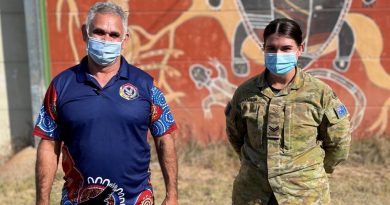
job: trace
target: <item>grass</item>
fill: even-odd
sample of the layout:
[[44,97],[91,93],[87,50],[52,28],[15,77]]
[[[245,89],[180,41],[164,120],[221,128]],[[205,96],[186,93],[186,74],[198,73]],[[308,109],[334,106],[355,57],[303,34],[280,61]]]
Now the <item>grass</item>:
[[[178,144],[179,178],[179,202],[183,205],[189,204],[194,205],[212,204],[219,205],[231,204],[231,193],[233,180],[239,169],[239,160],[229,145],[223,142],[215,143],[207,145],[201,145],[193,141],[191,141],[186,144]],[[384,138],[377,137],[369,139],[353,142],[351,150],[350,159],[345,163],[339,166],[330,179],[332,204],[339,205],[352,205],[367,204],[374,205],[389,204],[390,182],[390,137]],[[0,204],[34,204],[35,193],[34,186],[33,168],[29,167],[24,174],[31,176],[24,176],[14,180],[3,180],[0,172]],[[161,204],[164,197],[165,191],[163,180],[154,150],[151,164],[152,176],[152,182],[156,200],[156,204]],[[59,204],[63,172],[58,172],[52,193],[51,204]]]

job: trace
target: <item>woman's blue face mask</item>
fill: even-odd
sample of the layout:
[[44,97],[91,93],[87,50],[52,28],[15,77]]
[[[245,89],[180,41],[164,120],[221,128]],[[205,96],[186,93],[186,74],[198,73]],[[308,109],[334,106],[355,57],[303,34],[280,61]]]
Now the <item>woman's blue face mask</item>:
[[268,70],[272,73],[280,76],[285,75],[294,68],[297,64],[297,58],[295,53],[293,52],[289,52],[291,53],[265,53],[265,65]]
[[92,37],[88,37],[87,50],[88,55],[93,59],[93,61],[99,65],[106,66],[112,64],[118,56],[120,56],[122,42],[113,42],[100,40]]

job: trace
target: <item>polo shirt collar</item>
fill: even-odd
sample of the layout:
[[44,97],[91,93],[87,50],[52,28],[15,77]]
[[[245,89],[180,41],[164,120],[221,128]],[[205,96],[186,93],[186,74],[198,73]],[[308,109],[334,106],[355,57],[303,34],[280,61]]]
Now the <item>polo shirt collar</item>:
[[[91,81],[90,80],[88,68],[88,56],[85,56],[81,61],[76,70],[76,74],[77,80],[79,82]],[[121,61],[119,70],[118,71],[117,77],[127,79],[129,79],[130,75],[129,69],[127,69],[128,65],[127,67],[128,64],[124,57],[122,56],[120,56],[120,61]]]

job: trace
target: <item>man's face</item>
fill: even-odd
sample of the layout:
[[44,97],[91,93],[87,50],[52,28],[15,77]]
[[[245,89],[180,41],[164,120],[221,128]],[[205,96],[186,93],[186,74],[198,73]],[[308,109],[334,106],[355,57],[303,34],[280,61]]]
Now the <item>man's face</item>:
[[120,42],[126,37],[120,16],[114,14],[106,13],[97,13],[94,18],[90,26],[88,35],[91,37],[101,40],[106,41],[116,42]]

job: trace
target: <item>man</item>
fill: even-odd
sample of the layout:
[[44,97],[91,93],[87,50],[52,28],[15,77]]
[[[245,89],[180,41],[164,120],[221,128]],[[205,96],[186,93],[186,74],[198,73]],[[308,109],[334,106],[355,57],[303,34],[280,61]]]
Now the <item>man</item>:
[[97,3],[89,9],[86,25],[82,28],[83,38],[87,45],[88,55],[82,59],[79,64],[64,71],[54,78],[49,87],[34,130],[34,135],[42,138],[37,150],[36,177],[37,205],[49,204],[50,193],[57,167],[60,151],[62,149],[63,161],[62,165],[65,175],[65,181],[62,193],[61,204],[153,204],[154,202],[149,170],[150,154],[150,148],[147,139],[147,132],[149,128],[154,139],[166,187],[166,197],[162,204],[177,204],[177,163],[174,139],[170,134],[177,128],[169,108],[161,91],[153,85],[153,78],[143,71],[127,63],[120,53],[129,37],[127,30],[127,15],[120,7],[112,3]]

